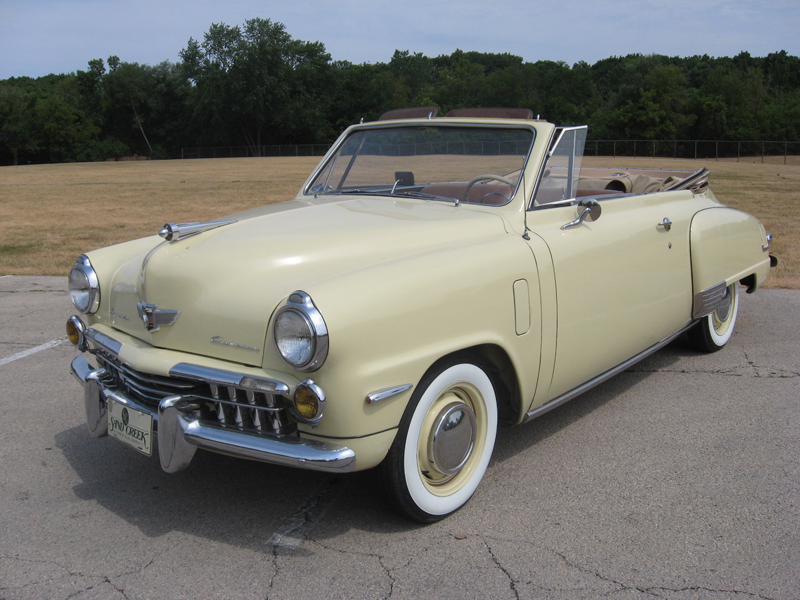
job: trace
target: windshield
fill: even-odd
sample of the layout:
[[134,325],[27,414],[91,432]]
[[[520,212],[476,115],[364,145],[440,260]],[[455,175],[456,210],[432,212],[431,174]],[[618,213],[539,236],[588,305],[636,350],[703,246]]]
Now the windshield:
[[499,205],[507,203],[514,193],[534,136],[533,130],[524,128],[431,125],[361,129],[354,131],[343,143],[305,190],[306,194],[346,194],[363,193],[424,198]]

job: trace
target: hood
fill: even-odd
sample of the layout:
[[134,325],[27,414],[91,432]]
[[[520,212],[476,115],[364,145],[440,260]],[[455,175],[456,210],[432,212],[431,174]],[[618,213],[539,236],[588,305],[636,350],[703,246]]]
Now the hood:
[[[266,332],[272,313],[290,293],[356,270],[505,233],[504,221],[497,215],[470,207],[427,201],[348,197],[314,203],[297,200],[243,214],[240,221],[171,242],[163,242],[145,256],[140,256],[123,265],[114,276],[110,304],[112,326],[154,345],[252,365],[261,365]],[[143,302],[180,313],[173,324],[147,332],[137,311],[137,302]]]

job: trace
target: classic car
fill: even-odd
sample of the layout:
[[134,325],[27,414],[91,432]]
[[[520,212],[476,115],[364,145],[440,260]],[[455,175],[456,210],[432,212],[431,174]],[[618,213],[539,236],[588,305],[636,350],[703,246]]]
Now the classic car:
[[749,293],[761,286],[776,260],[769,255],[770,237],[756,218],[721,204],[708,187],[708,172],[582,168],[586,127],[558,127],[520,109],[463,109],[439,117],[435,108],[394,110],[377,121],[353,125],[343,133],[292,200],[201,223],[167,223],[156,235],[80,255],[68,276],[71,299],[79,313],[67,321],[68,336],[81,352],[72,363],[72,373],[83,386],[86,417],[91,436],[111,436],[147,455],[156,454],[167,473],[186,469],[197,449],[333,474],[374,468],[392,505],[407,518],[429,523],[460,509],[475,492],[490,462],[498,427],[532,420],[621,371],[685,333],[700,351],[717,351],[731,339],[743,285]]

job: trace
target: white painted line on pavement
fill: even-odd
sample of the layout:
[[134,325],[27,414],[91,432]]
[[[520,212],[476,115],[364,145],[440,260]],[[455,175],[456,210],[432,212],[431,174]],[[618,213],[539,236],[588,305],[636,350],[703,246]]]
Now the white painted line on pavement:
[[60,339],[54,340],[27,350],[18,353],[2,359],[0,359],[0,366],[2,366],[15,361],[39,352],[59,345],[67,341],[66,337]]

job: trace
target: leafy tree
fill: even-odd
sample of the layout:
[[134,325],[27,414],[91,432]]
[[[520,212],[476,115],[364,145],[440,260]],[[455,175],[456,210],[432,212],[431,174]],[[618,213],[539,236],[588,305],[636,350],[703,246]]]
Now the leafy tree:
[[0,81],[0,150],[10,154],[14,165],[19,164],[19,157],[21,153],[33,153],[38,149],[38,145],[31,120],[29,101],[26,93],[19,87]]
[[231,140],[232,133],[238,129],[242,139],[256,152],[264,142],[277,143],[313,141],[319,136],[326,136],[330,133],[325,92],[332,84],[330,58],[321,43],[293,40],[282,24],[257,18],[246,21],[243,27],[213,24],[205,35],[202,44],[191,38],[181,54],[187,75],[195,85],[195,115],[197,120],[212,131],[214,140]]
[[333,72],[332,77],[336,86],[331,90],[330,119],[333,125],[333,132],[338,133],[350,125],[358,122],[362,119],[369,121],[378,119],[382,113],[389,109],[417,104],[417,100],[396,106],[394,102],[396,87],[393,74],[387,65],[380,63],[376,65],[368,64],[355,65],[346,61],[333,62]]
[[657,139],[800,140],[800,59],[783,51],[756,58],[745,52],[732,57],[691,56],[686,58],[635,54],[609,57],[593,64],[552,61],[526,62],[519,56],[459,50],[433,58],[408,50],[396,50],[389,61],[355,65],[346,61],[332,62],[322,43],[293,40],[282,24],[265,19],[251,19],[239,27],[213,23],[200,42],[190,38],[178,64],[166,62],[153,66],[125,62],[116,56],[90,60],[86,69],[73,74],[0,80],[0,164],[34,161],[98,160],[135,153],[158,157],[176,157],[184,146],[215,145],[249,145],[256,154],[264,144],[327,142],[353,122],[376,119],[387,110],[412,106],[438,106],[442,115],[456,107],[524,107],[557,124],[589,124],[594,139]]
[[47,148],[51,161],[86,160],[89,156],[94,141],[99,130],[86,117],[82,112],[59,96],[53,95],[37,100],[34,110],[42,146]]
[[114,67],[103,78],[103,107],[106,119],[106,132],[112,137],[122,140],[133,148],[141,148],[141,154],[152,154],[152,146],[146,132],[150,110],[149,103],[153,95],[154,80],[151,76],[152,68],[134,63],[121,62],[117,57],[109,57],[109,65]]
[[677,139],[684,136],[697,117],[693,114],[687,114],[685,108],[687,104],[687,88],[684,75],[677,67],[670,65],[654,67],[646,77],[644,83],[637,96],[627,101],[625,105],[616,111],[609,120],[611,128],[626,138],[663,139]]
[[472,62],[458,49],[452,56],[448,67],[439,72],[439,86],[433,93],[433,97],[444,113],[452,109],[476,106],[480,91],[485,81],[485,66]]

